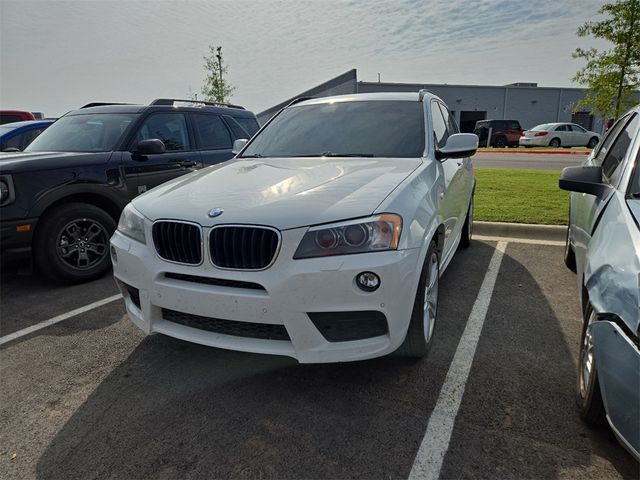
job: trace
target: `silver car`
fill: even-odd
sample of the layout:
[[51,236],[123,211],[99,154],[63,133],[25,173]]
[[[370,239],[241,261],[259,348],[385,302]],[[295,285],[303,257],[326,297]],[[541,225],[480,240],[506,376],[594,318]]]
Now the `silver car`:
[[561,188],[572,191],[570,203],[570,218],[565,251],[565,262],[576,274],[583,311],[583,330],[578,365],[578,405],[582,418],[589,423],[601,423],[606,418],[619,440],[640,461],[640,330],[640,107],[636,107],[618,120],[609,131],[602,143],[590,156],[583,166],[564,168],[559,183]]
[[573,123],[548,123],[535,126],[529,130],[524,131],[519,140],[519,145],[526,147],[537,147],[548,146],[557,148],[560,147],[584,147],[593,148],[600,142],[600,134],[587,130],[581,126]]

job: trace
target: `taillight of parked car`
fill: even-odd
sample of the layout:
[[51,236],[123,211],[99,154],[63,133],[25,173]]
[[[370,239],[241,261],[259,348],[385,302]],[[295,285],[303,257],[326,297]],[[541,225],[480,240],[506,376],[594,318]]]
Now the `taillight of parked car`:
[[545,136],[550,132],[546,131],[541,131],[536,133],[535,132],[535,137],[540,137]]

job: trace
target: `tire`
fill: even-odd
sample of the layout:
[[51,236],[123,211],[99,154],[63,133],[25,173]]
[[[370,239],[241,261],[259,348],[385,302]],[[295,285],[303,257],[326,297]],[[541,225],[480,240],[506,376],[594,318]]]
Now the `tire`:
[[55,281],[67,283],[79,283],[95,279],[103,275],[110,269],[109,240],[116,227],[115,221],[107,212],[93,205],[80,203],[68,203],[57,207],[39,221],[34,242],[34,256],[37,268],[46,276]]
[[[439,276],[439,258],[435,241],[431,241],[421,273],[408,330],[404,341],[398,350],[399,354],[405,357],[417,359],[423,358],[428,352],[433,342],[434,330],[437,314]],[[428,305],[425,306],[425,298],[428,286],[430,290]],[[429,316],[429,322],[425,326],[425,311]]]
[[501,136],[497,137],[496,137],[493,142],[493,147],[498,148],[505,148],[507,145],[507,141],[505,137]]
[[568,225],[567,230],[564,254],[564,262],[568,269],[575,273],[577,272],[575,252],[571,246],[570,237],[570,229]]
[[591,149],[595,148],[598,143],[599,143],[599,139],[596,137],[592,137],[589,141],[587,145],[587,148],[591,148]]
[[[596,357],[591,337],[587,333],[587,328],[595,319],[595,315],[589,303],[584,313],[583,325],[578,364],[577,401],[580,417],[587,423],[593,425],[604,425],[606,422],[606,414],[601,394],[597,371]],[[587,365],[590,370],[588,376],[585,369]]]
[[472,196],[468,209],[467,215],[462,230],[459,248],[464,249],[469,247],[471,243],[473,230],[473,214],[474,200]]
[[561,146],[561,142],[559,138],[554,138],[550,141],[549,145],[550,147],[557,148]]

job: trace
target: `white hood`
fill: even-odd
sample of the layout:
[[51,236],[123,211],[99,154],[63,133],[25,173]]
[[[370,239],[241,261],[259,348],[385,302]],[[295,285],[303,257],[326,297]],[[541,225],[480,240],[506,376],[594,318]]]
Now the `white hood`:
[[[136,198],[133,203],[136,209],[153,221],[161,218],[193,221],[205,226],[231,223],[268,225],[282,230],[364,216],[374,213],[377,206],[410,174],[422,163],[421,159],[382,158],[268,158],[264,159],[237,159],[201,170],[166,183]],[[223,215],[209,219],[208,212],[215,207],[224,209]]]

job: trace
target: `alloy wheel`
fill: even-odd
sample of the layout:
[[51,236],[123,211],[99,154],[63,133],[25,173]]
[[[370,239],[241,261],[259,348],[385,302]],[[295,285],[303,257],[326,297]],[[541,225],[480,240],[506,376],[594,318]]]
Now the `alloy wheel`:
[[423,313],[424,333],[426,342],[429,343],[432,337],[436,320],[438,296],[439,268],[437,253],[433,252],[428,264],[427,284],[425,288]]
[[94,220],[86,218],[81,218],[73,220],[65,225],[61,230],[56,241],[56,252],[59,259],[69,267],[78,270],[88,270],[92,268],[102,261],[106,256],[108,252],[108,245],[109,237],[106,229],[102,224]]
[[591,312],[585,331],[580,353],[580,359],[579,372],[580,370],[579,384],[580,394],[583,399],[587,397],[594,374],[594,351],[593,336],[589,327],[595,322],[596,316],[595,312]]

